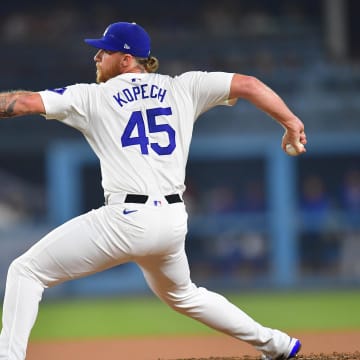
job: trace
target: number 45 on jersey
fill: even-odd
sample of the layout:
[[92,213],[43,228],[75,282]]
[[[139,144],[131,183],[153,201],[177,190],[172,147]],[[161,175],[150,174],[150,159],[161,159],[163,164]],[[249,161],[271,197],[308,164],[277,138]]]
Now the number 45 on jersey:
[[[163,108],[159,107],[146,110],[146,120],[144,119],[141,111],[134,111],[131,115],[121,138],[121,143],[123,147],[138,145],[140,148],[142,154],[149,154],[149,146],[153,151],[159,155],[168,155],[172,153],[176,147],[175,130],[168,124],[157,124],[156,121],[158,116],[167,116],[172,114],[172,111],[170,107]],[[145,120],[147,123],[149,133],[158,133],[162,132],[167,134],[169,140],[167,146],[162,146],[158,143],[149,143],[149,138],[146,131]],[[134,131],[136,131],[137,135],[133,135]]]

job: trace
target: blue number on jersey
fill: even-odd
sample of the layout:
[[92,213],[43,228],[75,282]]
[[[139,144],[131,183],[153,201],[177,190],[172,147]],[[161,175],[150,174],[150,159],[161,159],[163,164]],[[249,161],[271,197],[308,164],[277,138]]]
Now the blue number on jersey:
[[[168,155],[172,153],[176,147],[175,130],[168,124],[156,124],[156,117],[161,116],[172,115],[171,107],[163,108],[156,108],[148,109],[146,112],[149,133],[156,133],[163,132],[167,133],[169,140],[168,146],[162,146],[157,143],[151,143],[150,145],[151,149],[159,155]],[[148,154],[149,139],[146,132],[144,121],[141,111],[134,111],[131,115],[128,123],[121,138],[121,142],[123,147],[135,145],[139,145],[142,154]],[[133,134],[134,130],[137,130],[137,136]]]
[[[145,127],[141,111],[134,111],[132,114],[121,138],[122,145],[123,147],[135,145],[140,145],[142,155],[143,154],[148,154],[148,147],[149,141],[146,135]],[[137,129],[138,136],[131,136],[134,129]]]

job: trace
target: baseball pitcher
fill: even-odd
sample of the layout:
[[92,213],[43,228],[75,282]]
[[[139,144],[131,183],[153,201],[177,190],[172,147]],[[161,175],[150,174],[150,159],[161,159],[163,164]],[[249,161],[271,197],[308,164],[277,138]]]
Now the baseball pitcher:
[[44,289],[66,281],[86,276],[128,262],[134,262],[140,267],[151,290],[164,302],[175,310],[215,329],[252,345],[262,353],[264,359],[290,359],[296,356],[301,346],[300,341],[279,330],[264,327],[222,296],[192,283],[184,246],[187,229],[187,213],[183,199],[185,172],[194,123],[201,114],[218,105],[233,105],[239,97],[245,99],[277,121],[284,129],[282,147],[285,152],[288,145],[298,154],[305,152],[306,137],[303,124],[291,111],[277,94],[256,78],[235,73],[193,71],[174,77],[158,74],[158,60],[150,54],[150,37],[142,27],[134,23],[118,22],[110,25],[100,39],[85,39],[86,43],[98,50],[94,58],[96,66],[96,84],[78,84],[37,92],[16,91],[0,93],[0,117],[5,118],[38,113],[50,120],[55,119],[80,131],[100,160],[105,205],[73,219],[53,230],[11,264],[8,271],[3,308],[2,328],[0,336],[0,360],[24,360],[30,333],[38,313],[38,308]]

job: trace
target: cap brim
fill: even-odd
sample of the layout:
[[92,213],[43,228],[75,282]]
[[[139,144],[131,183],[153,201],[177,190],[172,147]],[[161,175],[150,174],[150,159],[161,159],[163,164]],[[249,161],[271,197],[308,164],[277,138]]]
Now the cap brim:
[[109,44],[103,39],[84,39],[85,43],[95,48],[100,49],[112,51],[117,51],[119,50]]

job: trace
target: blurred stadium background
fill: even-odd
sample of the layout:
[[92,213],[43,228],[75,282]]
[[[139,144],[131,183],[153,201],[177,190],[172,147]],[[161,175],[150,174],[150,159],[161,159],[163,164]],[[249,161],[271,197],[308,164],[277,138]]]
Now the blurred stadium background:
[[[280,149],[282,129],[264,114],[246,102],[240,102],[232,108],[214,109],[201,117],[195,127],[193,144],[188,165],[186,199],[190,216],[187,248],[194,281],[205,286],[227,289],[330,287],[358,288],[360,284],[360,47],[359,0],[257,0],[135,1],[36,1],[17,0],[3,4],[0,16],[1,70],[0,90],[17,89],[41,90],[82,82],[91,82],[95,79],[94,51],[83,43],[83,37],[98,37],[108,24],[115,21],[136,21],[148,30],[153,40],[153,55],[160,59],[160,72],[174,75],[190,70],[238,72],[257,76],[278,92],[305,123],[309,142],[307,154],[299,158],[286,157]],[[98,162],[78,132],[59,123],[44,120],[39,116],[1,121],[0,126],[0,294],[4,289],[7,269],[10,262],[55,226],[74,216],[102,205],[103,199]],[[48,291],[47,297],[70,297],[144,293],[148,290],[136,266],[129,264],[88,278],[64,284]]]

